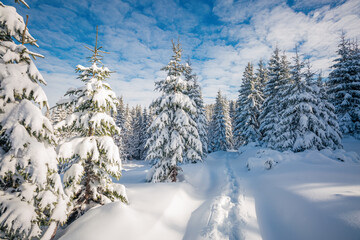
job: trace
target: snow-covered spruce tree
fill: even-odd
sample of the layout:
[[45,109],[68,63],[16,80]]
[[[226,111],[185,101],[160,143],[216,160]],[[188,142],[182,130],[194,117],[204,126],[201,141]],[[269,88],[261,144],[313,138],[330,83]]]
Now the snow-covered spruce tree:
[[148,111],[146,107],[143,110],[142,117],[141,128],[140,147],[141,150],[140,155],[140,159],[142,160],[146,158],[147,154],[146,143],[149,137],[149,133],[147,131],[151,124],[151,117],[149,112],[148,114]]
[[[67,200],[64,193],[57,167],[56,154],[53,146],[54,140],[52,125],[49,119],[42,115],[42,111],[44,107],[48,108],[47,97],[39,84],[47,84],[30,57],[42,56],[29,51],[24,44],[31,44],[37,46],[36,41],[30,34],[23,19],[16,11],[15,7],[7,6],[0,2],[0,239],[31,239],[35,238],[50,239],[55,232],[59,223],[66,221],[67,205]],[[15,41],[22,43],[18,45]]]
[[308,84],[312,81],[306,81],[303,70],[304,66],[304,62],[301,60],[296,48],[294,60],[294,64],[291,68],[292,81],[286,84],[285,88],[284,97],[280,103],[280,120],[275,135],[277,140],[274,148],[282,150],[291,150],[295,152],[303,151],[307,149],[323,149],[324,147],[321,140],[325,138],[325,125],[320,117],[319,100],[313,88]]
[[100,67],[96,66],[100,63],[101,58],[97,44],[97,33],[96,38],[95,46],[90,62],[93,64],[89,67],[78,65],[76,71],[80,73],[79,78],[86,86],[75,89],[71,89],[66,94],[70,96],[69,100],[75,107],[74,113],[66,119],[65,125],[69,127],[74,131],[78,133],[77,137],[72,138],[58,146],[58,157],[60,162],[70,162],[71,164],[64,175],[65,192],[72,198],[71,214],[68,222],[73,221],[93,206],[102,205],[116,200],[127,201],[124,185],[112,183],[112,177],[119,179],[121,175],[121,160],[119,156],[119,151],[113,140],[112,136],[116,133],[120,131],[111,115],[116,113],[117,99],[109,84],[105,82],[110,75],[110,70],[104,66]]
[[236,100],[229,100],[229,115],[233,124],[234,121],[236,116],[237,105],[236,101],[237,102]]
[[[258,89],[261,94],[263,94],[262,95],[264,99],[264,93],[266,84],[268,80],[268,71],[263,60],[260,60],[258,64],[258,68],[257,68],[255,73],[256,79],[257,85],[258,83]],[[259,101],[259,105],[262,107],[264,100],[263,98],[260,103]],[[262,111],[261,109],[260,112]]]
[[76,132],[74,132],[67,128],[61,128],[61,122],[65,120],[67,117],[73,113],[73,106],[57,105],[56,106],[52,108],[51,115],[51,121],[54,127],[54,133],[57,139],[57,144],[61,143],[67,139],[76,136]]
[[258,141],[260,137],[259,130],[259,117],[261,105],[263,98],[262,94],[259,89],[261,84],[257,82],[258,78],[256,78],[253,72],[253,65],[249,62],[243,74],[242,83],[239,92],[239,96],[237,102],[238,107],[235,123],[235,128],[234,132],[235,144],[238,146],[252,142]]
[[360,52],[357,44],[351,44],[349,40],[345,39],[344,33],[341,37],[341,41],[337,52],[339,56],[338,58],[334,60],[333,71],[329,74],[328,87],[328,93],[332,103],[334,106],[342,133],[352,135],[360,139],[360,64]]
[[221,151],[225,151],[233,147],[233,142],[232,144],[233,139],[232,132],[231,120],[230,120],[228,103],[226,99],[222,97],[220,90],[219,90],[217,95],[216,102],[214,107],[214,111],[210,125],[212,131],[210,142],[210,152]]
[[280,106],[280,102],[283,97],[285,85],[290,82],[289,64],[286,58],[286,55],[280,56],[278,47],[276,48],[273,53],[269,61],[268,68],[268,80],[265,87],[264,92],[264,97],[265,99],[262,107],[262,111],[259,118],[260,122],[260,132],[262,137],[262,141],[266,143],[270,147],[274,147],[276,140],[275,131],[280,120],[279,116]]
[[189,88],[187,93],[191,100],[193,100],[195,104],[196,109],[196,113],[193,117],[195,120],[197,124],[197,128],[200,138],[200,140],[202,144],[202,154],[203,152],[202,159],[204,159],[205,158],[208,150],[207,147],[208,143],[207,132],[207,127],[208,122],[207,121],[204,103],[202,95],[201,88],[197,80],[197,76],[196,74],[192,72],[192,68],[189,59],[185,65],[185,68],[184,73],[185,79],[189,84],[188,83]]
[[117,126],[118,128],[119,126],[120,131],[114,134],[113,139],[114,137],[114,141],[119,150],[119,155],[121,159],[125,159],[124,146],[123,134],[124,130],[123,128],[125,120],[125,107],[123,101],[123,97],[119,97],[118,100],[117,110],[115,118],[115,122]]
[[132,116],[130,108],[128,104],[127,104],[125,108],[125,120],[122,129],[122,136],[124,147],[124,155],[125,159],[131,159],[131,151],[133,143],[131,141],[131,137],[133,132],[132,125]]
[[142,115],[142,110],[140,104],[132,109],[132,120],[131,125],[132,133],[130,137],[129,142],[131,142],[131,147],[130,151],[131,159],[135,159],[140,160],[140,156],[142,151],[142,147],[141,142],[143,132],[142,131],[142,120],[143,122]]
[[156,89],[162,93],[160,97],[153,102],[151,106],[155,111],[156,118],[152,123],[149,129],[150,137],[147,142],[148,154],[146,160],[155,160],[155,163],[148,175],[148,181],[155,182],[176,182],[178,173],[181,169],[178,165],[185,157],[190,161],[196,161],[201,159],[202,153],[202,146],[197,129],[197,125],[195,121],[192,117],[196,112],[195,104],[186,93],[188,88],[188,82],[184,80],[182,75],[185,67],[180,63],[182,50],[179,43],[172,42],[174,55],[172,57],[168,65],[161,69],[167,72],[167,77],[163,80],[156,82]]
[[341,139],[342,139],[342,135],[338,124],[334,106],[329,102],[328,97],[326,91],[325,85],[322,79],[321,72],[317,79],[315,89],[315,93],[318,97],[320,101],[319,106],[320,112],[320,116],[325,125],[325,136],[327,137],[322,139],[324,147],[332,148],[333,149],[342,148]]

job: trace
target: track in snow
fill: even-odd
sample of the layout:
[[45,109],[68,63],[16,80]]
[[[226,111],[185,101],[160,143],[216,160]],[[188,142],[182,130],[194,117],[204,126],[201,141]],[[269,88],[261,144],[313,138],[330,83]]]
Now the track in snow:
[[222,189],[221,193],[214,199],[211,205],[210,211],[206,226],[202,232],[202,237],[209,239],[244,239],[241,231],[241,227],[243,223],[241,219],[240,208],[240,186],[232,168],[229,163],[230,159],[233,159],[237,157],[237,153],[231,152],[227,152],[225,161],[224,170],[224,177],[226,177],[226,181],[225,185]]

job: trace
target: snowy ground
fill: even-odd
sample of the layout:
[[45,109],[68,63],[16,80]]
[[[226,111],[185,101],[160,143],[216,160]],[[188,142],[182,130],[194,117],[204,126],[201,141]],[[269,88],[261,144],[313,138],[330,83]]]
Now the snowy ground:
[[149,166],[145,161],[132,161],[124,164],[125,169],[121,181],[126,186],[130,204],[113,203],[91,210],[62,232],[60,239],[148,239],[272,239],[308,239],[360,239],[360,160],[356,152],[360,155],[360,142],[351,138],[345,138],[343,142],[346,151],[308,151],[296,154],[288,152],[282,153],[268,149],[252,146],[243,147],[237,152],[217,152],[209,155],[205,163],[184,165],[184,181],[179,183],[160,183],[154,184],[144,183]]

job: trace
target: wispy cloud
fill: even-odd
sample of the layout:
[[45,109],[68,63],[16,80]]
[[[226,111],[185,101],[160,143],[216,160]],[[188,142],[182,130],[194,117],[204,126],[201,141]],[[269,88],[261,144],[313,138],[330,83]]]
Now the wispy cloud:
[[39,41],[40,49],[35,50],[45,55],[45,59],[36,61],[49,85],[45,88],[52,106],[63,95],[68,88],[81,85],[74,70],[77,64],[88,65],[86,57],[90,54],[83,46],[93,46],[95,37],[95,26],[100,25],[99,36],[100,43],[109,54],[105,54],[103,63],[114,72],[109,81],[117,95],[121,95],[133,105],[137,104],[148,105],[158,93],[153,92],[155,80],[165,76],[159,69],[169,61],[172,54],[170,40],[179,38],[182,44],[184,58],[190,57],[203,89],[205,102],[213,102],[219,88],[230,99],[236,99],[245,65],[250,61],[256,64],[260,58],[267,60],[276,44],[285,51],[292,51],[296,43],[300,43],[300,49],[306,56],[310,57],[315,70],[321,69],[325,71],[330,66],[337,47],[340,32],[345,31],[350,38],[360,37],[360,2],[356,0],[340,1],[321,0],[317,1],[294,1],[290,4],[279,0],[265,0],[239,1],[227,0],[209,1],[203,0],[186,2],[174,0],[160,0],[156,1],[144,0],[103,0],[53,1],[38,0],[29,2],[31,10],[20,7],[20,14],[30,14],[29,30]]

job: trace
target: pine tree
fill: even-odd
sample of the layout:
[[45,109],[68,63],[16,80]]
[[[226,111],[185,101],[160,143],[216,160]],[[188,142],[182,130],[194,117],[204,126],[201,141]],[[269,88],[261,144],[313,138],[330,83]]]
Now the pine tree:
[[73,112],[73,106],[56,105],[56,106],[52,108],[51,117],[51,121],[54,127],[54,133],[57,139],[57,144],[61,143],[67,139],[76,136],[76,132],[72,132],[71,130],[67,128],[63,128],[63,124],[68,116],[70,116]]
[[127,203],[127,199],[124,186],[120,184],[114,184],[111,177],[119,179],[121,175],[121,160],[119,155],[119,151],[113,140],[112,136],[119,131],[111,114],[116,112],[117,99],[106,80],[110,75],[110,70],[103,66],[98,68],[97,64],[101,62],[100,49],[97,45],[97,38],[98,34],[96,34],[95,48],[92,50],[93,54],[89,61],[93,64],[89,67],[78,65],[76,71],[80,73],[79,78],[86,86],[69,90],[66,94],[70,96],[69,101],[76,106],[74,113],[67,120],[67,125],[74,131],[78,132],[78,137],[70,139],[58,147],[58,157],[61,162],[71,162],[71,167],[65,172],[64,177],[65,191],[72,199],[72,209],[69,222],[73,221],[93,206],[119,200]]
[[[235,122],[237,109],[237,101],[235,100],[230,100],[229,103],[229,114],[231,121],[231,125],[234,126],[235,126]],[[234,133],[235,135],[235,130],[233,127],[233,136],[235,136]]]
[[193,73],[192,72],[192,68],[189,59],[185,65],[184,73],[185,79],[188,83],[189,88],[187,93],[191,100],[193,100],[196,108],[196,114],[191,117],[195,120],[197,124],[197,128],[200,138],[200,140],[202,144],[202,159],[204,159],[208,150],[207,147],[208,140],[207,137],[207,126],[208,122],[207,121],[203,98],[202,95],[201,88],[197,80],[197,75]]
[[149,133],[148,135],[147,128],[148,130],[150,126],[152,121],[151,120],[150,112],[149,114],[146,107],[143,109],[141,126],[140,145],[140,159],[142,160],[146,158],[147,154],[146,143],[149,138]]
[[[40,85],[46,83],[31,58],[42,57],[41,55],[29,51],[24,44],[31,44],[37,46],[36,41],[30,34],[27,27],[28,17],[25,23],[14,7],[7,6],[0,2],[0,160],[0,238],[13,239],[31,239],[35,238],[50,239],[57,229],[58,223],[66,221],[67,202],[57,169],[56,153],[53,146],[54,142],[53,128],[49,119],[42,114],[42,109],[49,107],[46,95]],[[23,0],[21,2],[28,6]]]
[[128,104],[127,103],[125,110],[125,120],[123,126],[123,133],[124,153],[125,159],[132,159],[131,154],[131,149],[133,148],[131,140],[132,132],[133,134],[132,123],[132,116],[130,108]]
[[329,74],[328,89],[328,93],[332,103],[334,106],[342,133],[352,135],[356,137],[360,137],[360,63],[360,51],[356,44],[351,45],[350,41],[345,39],[344,33],[341,37],[341,41],[337,52],[339,56],[338,58],[334,60],[333,71]]
[[333,149],[342,148],[341,139],[342,139],[342,135],[338,124],[334,106],[329,102],[325,86],[322,79],[321,72],[317,78],[316,85],[316,89],[315,93],[320,100],[319,108],[320,110],[320,116],[325,125],[325,136],[327,137],[322,139],[324,148],[327,147]]
[[281,116],[275,136],[277,137],[275,148],[282,150],[291,150],[295,152],[303,151],[307,149],[323,149],[322,140],[325,136],[325,125],[320,117],[319,101],[314,90],[310,84],[312,79],[306,79],[303,70],[305,64],[301,60],[296,48],[294,60],[294,64],[291,68],[292,81],[285,85],[285,92],[283,100],[280,103],[280,110],[279,115]]
[[258,89],[262,96],[262,99],[258,99],[260,100],[259,104],[261,107],[260,112],[262,111],[262,107],[264,100],[264,93],[266,85],[268,81],[268,71],[263,60],[260,60],[258,64],[258,67],[255,74],[256,78],[256,81],[258,85]]
[[262,111],[259,118],[260,120],[260,132],[262,136],[262,141],[266,143],[270,147],[274,147],[276,140],[275,131],[278,127],[277,125],[280,120],[279,114],[280,108],[280,102],[283,97],[285,85],[290,82],[290,75],[289,64],[286,58],[286,55],[280,56],[278,47],[276,48],[273,53],[268,65],[268,80],[265,87],[264,91],[264,95],[265,99],[262,107]]
[[214,112],[212,116],[212,120],[210,124],[211,132],[212,130],[211,138],[209,139],[210,143],[210,147],[209,152],[221,151],[225,151],[233,147],[232,141],[232,129],[231,122],[229,114],[229,108],[228,103],[226,99],[222,97],[220,90],[219,90],[217,95],[216,102],[214,108]]
[[143,151],[141,144],[142,134],[142,120],[143,122],[142,115],[142,111],[141,106],[137,105],[132,111],[132,118],[131,127],[132,131],[129,142],[131,142],[131,146],[130,153],[132,159],[136,159],[139,160],[141,156],[141,152]]
[[263,98],[262,94],[260,90],[260,82],[257,82],[258,78],[256,78],[253,72],[253,65],[249,62],[243,74],[242,84],[239,91],[239,95],[237,103],[238,106],[235,124],[234,136],[237,147],[238,146],[252,142],[258,141],[260,137],[259,128],[259,119],[261,104],[263,102]]
[[114,137],[114,141],[119,150],[119,155],[121,159],[125,159],[125,155],[124,150],[125,146],[124,145],[124,135],[125,129],[124,131],[125,113],[125,105],[124,107],[123,97],[119,97],[118,100],[117,111],[115,119],[116,126],[119,127],[120,131],[114,134],[113,139]]
[[192,117],[196,112],[194,102],[186,94],[188,87],[187,81],[184,80],[182,75],[185,67],[180,63],[182,50],[179,43],[173,44],[173,55],[168,65],[161,69],[167,72],[167,77],[163,80],[156,82],[156,89],[163,94],[150,105],[155,111],[156,118],[152,123],[149,129],[150,137],[147,142],[148,154],[146,159],[156,161],[148,176],[148,180],[152,182],[158,182],[177,181],[178,172],[182,169],[178,165],[185,158],[191,161],[196,161],[201,159],[202,151],[202,147],[198,132],[196,123]]

